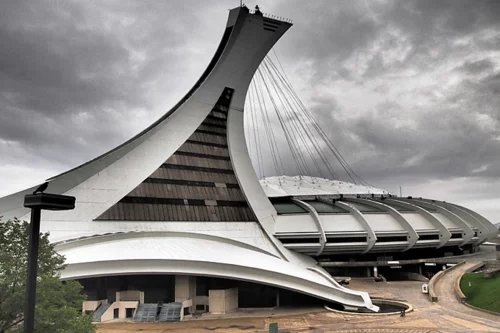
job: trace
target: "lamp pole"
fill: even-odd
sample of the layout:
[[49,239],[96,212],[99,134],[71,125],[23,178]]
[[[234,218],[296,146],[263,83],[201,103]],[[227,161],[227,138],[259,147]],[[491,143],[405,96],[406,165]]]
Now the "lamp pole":
[[34,333],[36,293],[37,272],[38,264],[38,256],[40,233],[41,210],[72,210],[75,206],[76,197],[43,193],[43,191],[48,187],[48,182],[41,186],[32,194],[26,195],[24,199],[24,207],[31,208],[31,218],[29,230],[29,239],[28,250],[26,290],[25,298],[24,321],[24,333]]
[[36,288],[38,257],[38,248],[39,248],[41,208],[35,206],[31,211],[31,217],[29,238],[28,251],[28,265],[26,291],[26,299],[24,315],[25,333],[30,333],[34,332],[35,301],[36,299]]

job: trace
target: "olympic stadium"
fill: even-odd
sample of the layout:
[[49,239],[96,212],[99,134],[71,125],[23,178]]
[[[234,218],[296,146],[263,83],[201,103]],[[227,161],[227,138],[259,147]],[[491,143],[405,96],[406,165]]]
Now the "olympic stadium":
[[[373,277],[408,264],[408,271],[419,275],[442,267],[423,266],[422,260],[471,253],[482,243],[497,236],[498,231],[490,221],[466,207],[426,198],[402,197],[371,186],[356,175],[299,102],[276,65],[265,58],[273,46],[292,25],[291,21],[252,11],[243,6],[230,10],[223,36],[211,62],[190,91],[169,111],[149,127],[128,141],[97,158],[48,180],[49,192],[76,196],[76,208],[71,211],[56,212],[44,211],[41,224],[42,232],[49,232],[58,252],[66,257],[67,266],[62,273],[61,280],[75,279],[81,282],[89,299],[83,305],[83,311],[95,312],[94,320],[104,322],[116,318],[132,317],[137,321],[175,321],[195,312],[224,313],[241,308],[273,307],[297,304],[326,303],[346,308],[378,311],[367,293],[349,289],[339,283],[335,276],[358,276]],[[291,114],[297,123],[282,121],[282,127],[298,170],[297,175],[259,178],[253,166],[244,133],[249,121],[245,113],[263,102],[256,95],[258,85],[268,90],[281,90],[285,97],[280,104],[287,111],[287,103],[294,103],[302,112]],[[311,130],[317,131],[351,181],[337,181],[330,163],[318,168],[319,177],[308,176],[312,161],[329,161],[315,141],[298,147],[297,138],[311,138]],[[0,199],[0,214],[5,219],[16,217],[29,221],[29,211],[22,206],[24,195],[34,192],[34,187]],[[278,171],[282,162],[275,150],[272,157]],[[271,143],[277,139],[267,127],[267,137]],[[275,72],[274,81],[268,78]]]

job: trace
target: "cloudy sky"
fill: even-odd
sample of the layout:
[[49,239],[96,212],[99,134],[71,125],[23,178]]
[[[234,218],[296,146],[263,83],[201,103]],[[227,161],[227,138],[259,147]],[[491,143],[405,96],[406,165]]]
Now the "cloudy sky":
[[[293,19],[294,25],[274,48],[296,91],[355,171],[373,185],[397,193],[402,185],[404,195],[424,196],[464,204],[498,223],[500,216],[500,1],[425,0],[411,1],[268,1],[258,2],[264,12]],[[20,190],[102,154],[137,133],[159,117],[185,94],[208,64],[224,30],[228,9],[240,5],[236,0],[212,1],[8,1],[0,2],[0,196]]]

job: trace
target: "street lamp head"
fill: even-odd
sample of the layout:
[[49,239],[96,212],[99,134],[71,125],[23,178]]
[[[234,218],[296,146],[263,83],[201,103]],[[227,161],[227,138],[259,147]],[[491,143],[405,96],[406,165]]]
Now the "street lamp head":
[[71,210],[75,208],[75,202],[76,198],[72,196],[68,196],[55,194],[41,193],[37,193],[35,194],[29,194],[25,196],[24,207],[29,208],[38,208],[42,210]]

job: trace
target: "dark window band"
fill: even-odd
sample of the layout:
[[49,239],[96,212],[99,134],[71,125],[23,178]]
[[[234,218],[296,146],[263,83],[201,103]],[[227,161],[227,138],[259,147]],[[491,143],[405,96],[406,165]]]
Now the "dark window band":
[[226,133],[221,133],[215,132],[204,130],[197,129],[196,132],[203,133],[205,134],[219,136],[226,137]]
[[366,237],[334,237],[328,238],[327,236],[327,243],[342,243],[361,242],[366,242]]
[[222,118],[214,116],[210,114],[206,117],[206,119],[210,119],[220,121],[222,121],[226,122],[226,118]]
[[223,106],[219,106],[216,105],[211,111],[216,112],[222,113],[222,114],[226,115],[227,118],[228,110],[225,110],[229,108],[225,106]]
[[377,243],[384,242],[394,242],[403,241],[407,241],[407,237],[405,236],[391,236],[385,237],[377,236]]
[[[227,115],[225,113],[217,111],[212,111],[212,113],[213,114],[209,115],[215,119],[227,121]],[[219,113],[220,115],[220,116],[218,115]]]
[[215,173],[234,174],[234,170],[230,169],[210,168],[206,167],[188,166],[184,165],[180,165],[164,163],[161,167],[169,169],[186,170],[195,171],[208,172]]
[[178,151],[173,154],[175,155],[188,156],[193,157],[210,159],[219,160],[223,160],[228,161],[231,159],[227,156],[222,156],[205,154],[188,152],[182,151]]
[[317,238],[283,238],[278,240],[280,240],[282,244],[299,244],[314,243],[318,243],[319,245],[319,237],[315,237]]
[[190,139],[186,141],[188,143],[200,145],[211,146],[213,147],[226,148],[227,150],[228,146],[227,144],[221,144],[206,142],[195,140],[190,140]]
[[[180,205],[184,205],[184,199],[159,198],[145,197],[126,196],[119,201],[120,203],[131,204],[163,204]],[[189,204],[189,199],[188,202]]]
[[439,240],[439,235],[435,234],[436,235],[419,235],[419,239],[417,240]]
[[216,128],[225,129],[226,129],[227,126],[225,125],[214,124],[209,122],[204,121],[202,124],[203,125]]
[[[188,180],[173,179],[153,178],[148,178],[143,182],[146,183],[163,184],[180,185],[191,186],[212,187],[216,187],[216,186],[215,182],[194,181]],[[227,188],[239,188],[238,184],[227,183],[229,184],[225,184]]]
[[[205,200],[195,199],[188,199],[168,198],[142,197],[126,196],[120,200],[120,203],[129,204],[148,204],[171,205],[185,205],[185,200],[187,200],[187,204],[189,205],[206,206]],[[249,205],[244,201],[231,201],[217,200],[217,205],[220,206],[246,207]]]
[[242,207],[247,207],[248,205],[246,201],[234,201],[220,200],[216,200],[218,206],[225,206]]

